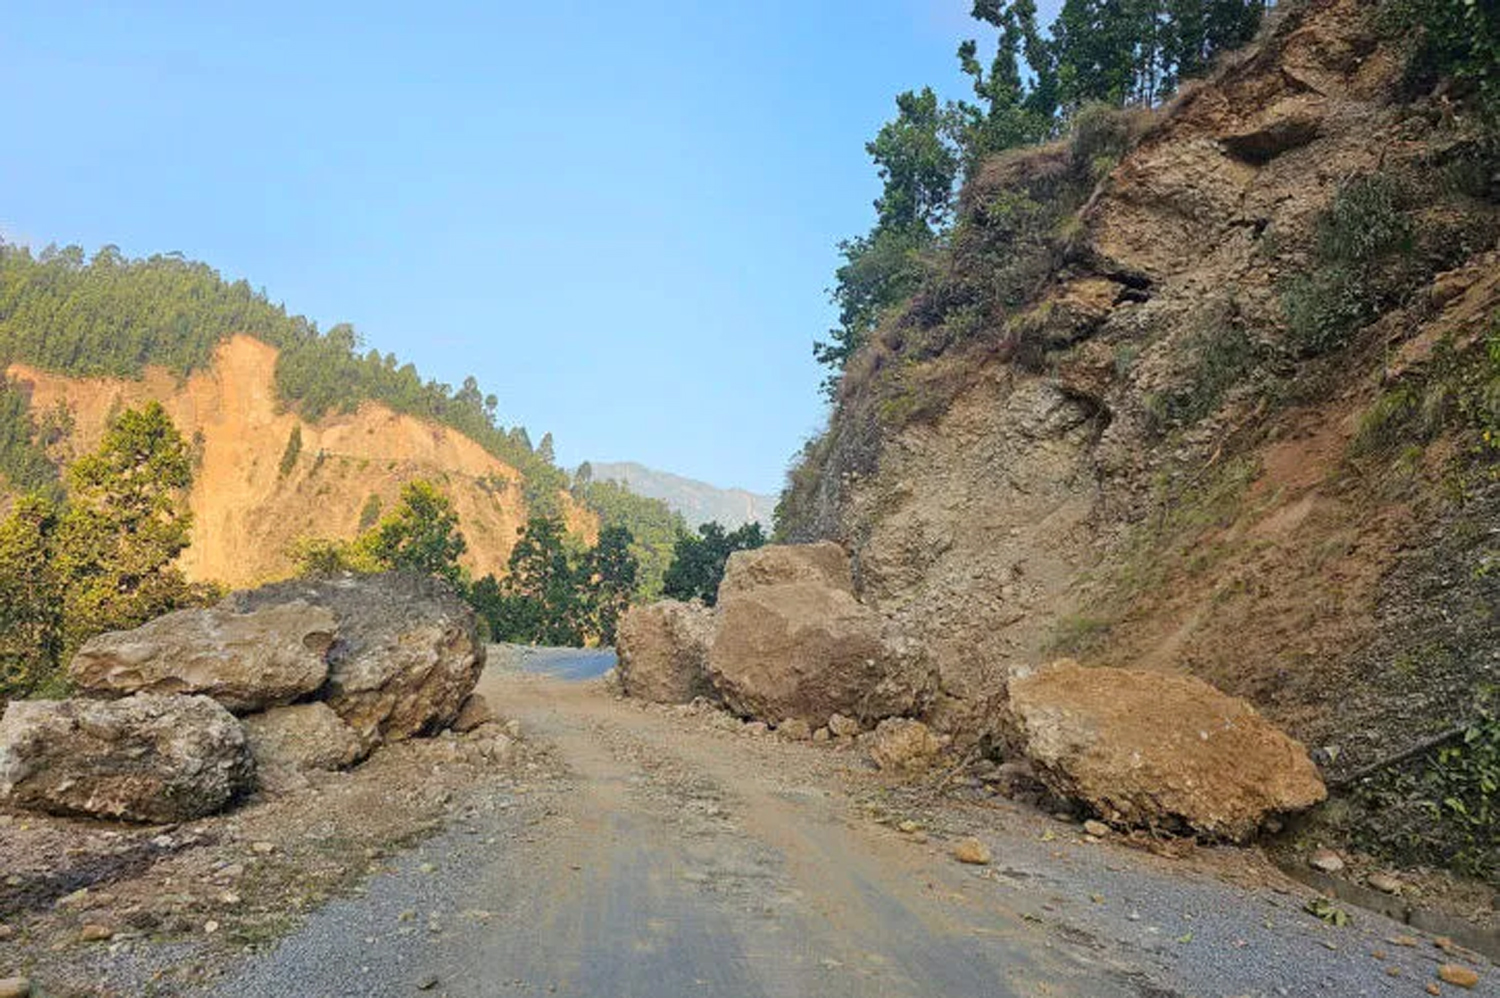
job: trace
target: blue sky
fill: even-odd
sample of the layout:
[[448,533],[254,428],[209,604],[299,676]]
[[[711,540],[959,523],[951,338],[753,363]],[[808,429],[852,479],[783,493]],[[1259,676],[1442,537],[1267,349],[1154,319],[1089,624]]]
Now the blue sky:
[[469,372],[500,397],[503,419],[555,434],[559,463],[627,459],[722,484],[776,491],[789,456],[824,419],[809,345],[833,320],[826,296],[839,239],[868,228],[877,183],[862,146],[891,112],[895,92],[928,83],[955,97],[964,89],[952,52],[974,29],[965,0],[576,3],[59,4],[9,0],[0,37],[0,86],[7,95],[0,159],[0,234],[14,242],[120,246],[130,256],[177,250],[255,285],[323,325],[352,321],[370,345],[414,361],[425,375],[456,384]]

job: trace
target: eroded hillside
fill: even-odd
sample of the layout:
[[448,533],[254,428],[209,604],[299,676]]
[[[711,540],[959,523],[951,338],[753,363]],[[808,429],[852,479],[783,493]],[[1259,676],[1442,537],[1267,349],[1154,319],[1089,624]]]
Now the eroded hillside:
[[969,182],[940,273],[849,362],[829,433],[810,444],[783,500],[782,530],[793,539],[836,538],[852,547],[862,597],[924,639],[943,678],[937,719],[957,732],[983,730],[979,714],[1013,669],[1071,653],[1091,662],[1189,671],[1251,701],[1318,752],[1335,783],[1472,723],[1500,677],[1500,483],[1493,467],[1500,423],[1500,173],[1492,140],[1443,86],[1413,88],[1401,33],[1354,0],[1323,0],[1283,12],[1258,41],[1150,118],[1122,112],[1080,123],[1070,141],[1001,155]]
[[[97,445],[112,414],[150,399],[159,400],[193,447],[198,464],[190,500],[194,521],[191,546],[181,558],[188,577],[240,587],[291,574],[290,547],[301,537],[353,538],[378,510],[391,509],[403,484],[420,477],[438,481],[452,498],[468,543],[465,564],[477,574],[502,573],[517,532],[527,515],[520,473],[453,429],[366,401],[354,412],[307,422],[279,402],[275,378],[278,349],[249,336],[235,336],[218,345],[210,367],[182,378],[159,368],[148,368],[141,379],[68,377],[16,363],[7,373],[29,393],[33,413],[46,412],[62,401],[73,414],[73,431],[60,446],[64,457],[86,453]],[[597,518],[562,492],[558,498],[571,531],[592,542],[598,530]],[[281,466],[294,428],[300,428],[301,451],[284,474]]]

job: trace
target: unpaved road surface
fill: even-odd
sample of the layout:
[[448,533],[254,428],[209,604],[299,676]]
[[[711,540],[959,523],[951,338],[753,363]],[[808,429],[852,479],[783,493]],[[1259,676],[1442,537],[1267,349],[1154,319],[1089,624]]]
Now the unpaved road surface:
[[[570,775],[539,777],[469,808],[449,829],[403,856],[360,897],[332,902],[278,946],[231,968],[214,993],[221,996],[318,995],[795,996],[1046,996],[1423,995],[1441,954],[1426,939],[1407,947],[1385,941],[1408,930],[1371,915],[1356,914],[1353,926],[1333,928],[1302,912],[1306,898],[1250,852],[1226,849],[1185,863],[1083,838],[1077,827],[999,800],[984,806],[917,796],[870,773],[854,749],[786,743],[736,732],[718,715],[698,716],[616,700],[600,685],[491,668],[480,688],[503,714],[520,719],[529,739],[552,744]],[[995,853],[989,867],[963,866],[949,856],[954,836],[977,833]],[[897,830],[902,819],[922,822],[920,834]],[[1489,971],[1475,994],[1496,994]]]

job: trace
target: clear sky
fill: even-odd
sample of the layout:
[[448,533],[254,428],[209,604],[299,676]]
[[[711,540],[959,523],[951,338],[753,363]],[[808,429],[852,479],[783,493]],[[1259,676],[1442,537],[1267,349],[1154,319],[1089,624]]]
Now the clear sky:
[[1,29],[0,235],[13,242],[119,246],[129,256],[181,250],[327,326],[349,320],[372,346],[415,362],[424,375],[456,384],[469,372],[500,398],[504,421],[555,434],[560,465],[587,459],[632,460],[715,483],[775,492],[789,457],[824,419],[809,345],[834,319],[826,297],[839,239],[868,229],[877,183],[862,145],[891,114],[896,91],[926,84],[960,95],[954,48],[975,30],[966,0],[757,0],[750,2],[529,3],[64,3],[8,0]]

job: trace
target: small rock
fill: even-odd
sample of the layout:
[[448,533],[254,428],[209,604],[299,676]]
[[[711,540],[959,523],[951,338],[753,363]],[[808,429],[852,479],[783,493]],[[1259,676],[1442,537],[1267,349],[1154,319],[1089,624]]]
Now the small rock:
[[505,722],[504,727],[505,732],[511,739],[520,739],[523,731],[519,720],[512,719]]
[[219,899],[222,904],[229,906],[237,905],[242,901],[241,896],[237,893],[231,891],[222,893]]
[[1104,823],[1093,819],[1083,822],[1083,829],[1086,834],[1099,838],[1105,838],[1109,833],[1109,827]]
[[1386,940],[1393,945],[1405,947],[1415,947],[1419,945],[1419,940],[1413,936],[1407,935],[1399,935]]
[[831,733],[827,727],[821,727],[812,733],[812,741],[819,743],[823,743],[829,741],[831,737]]
[[909,820],[903,820],[898,826],[898,830],[906,834],[911,834],[921,829],[921,825],[915,821]]
[[81,942],[99,942],[111,940],[114,934],[113,930],[103,925],[92,923],[83,926],[79,937]]
[[210,935],[217,933],[220,928],[220,923],[215,920],[208,920],[203,926],[203,930],[205,934]]
[[468,733],[486,724],[493,723],[499,719],[482,694],[472,693],[464,700],[458,715],[452,723],[452,730],[461,733]]
[[926,832],[921,830],[911,833],[910,837],[911,841],[918,843],[924,843],[928,841],[928,836]]
[[835,712],[828,720],[827,727],[831,734],[836,737],[853,737],[859,734],[861,729],[858,721]]
[[219,879],[232,880],[238,879],[244,875],[245,869],[244,864],[235,863],[227,866],[220,870],[216,875]]
[[419,872],[426,874],[430,874],[434,872],[436,868],[431,862],[425,862],[419,865]]
[[1392,964],[1385,967],[1385,972],[1388,976],[1395,977],[1401,976],[1403,972],[1401,966]]
[[422,991],[429,991],[435,989],[440,980],[434,975],[428,975],[420,980],[416,986],[417,990]]
[[806,741],[812,738],[812,731],[808,722],[801,718],[792,718],[782,722],[777,729],[778,734],[789,740],[798,741]]
[[12,939],[15,935],[15,928],[0,922],[0,941],[6,941]]
[[1428,994],[1436,996],[1441,994],[1441,990],[1438,984],[1434,982],[1429,982],[1426,986],[1425,990],[1426,990]]
[[1375,872],[1366,877],[1366,884],[1372,889],[1389,894],[1396,894],[1400,892],[1401,884],[1394,876],[1384,872]]
[[11,977],[0,980],[0,998],[28,998],[32,993],[32,986],[30,980],[24,977]]
[[954,858],[961,863],[973,865],[988,865],[992,858],[990,850],[975,837],[967,837],[958,842],[953,851]]
[[251,844],[251,851],[259,855],[268,855],[276,851],[276,847],[274,843],[267,841],[258,841]]
[[1439,979],[1447,983],[1467,989],[1472,989],[1478,985],[1480,978],[1478,973],[1472,969],[1458,964],[1442,964],[1437,969],[1437,975]]
[[744,734],[751,736],[762,736],[768,733],[769,729],[765,722],[755,721],[746,724],[743,729]]
[[1308,864],[1311,868],[1328,873],[1337,873],[1344,869],[1345,863],[1341,856],[1332,850],[1324,848],[1313,851],[1308,860]]

